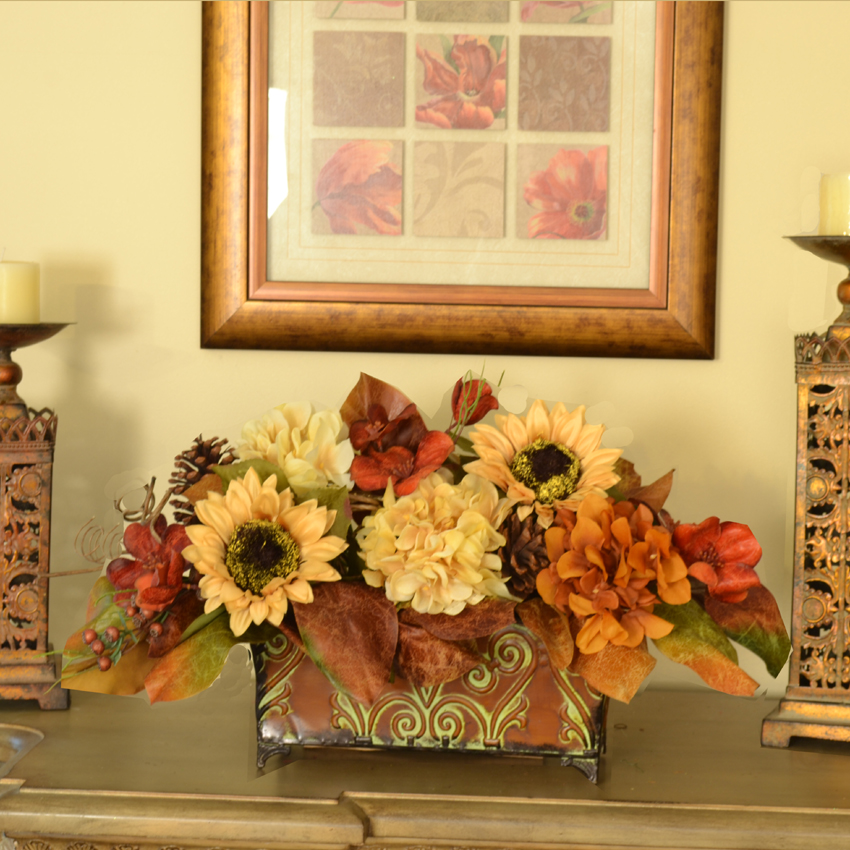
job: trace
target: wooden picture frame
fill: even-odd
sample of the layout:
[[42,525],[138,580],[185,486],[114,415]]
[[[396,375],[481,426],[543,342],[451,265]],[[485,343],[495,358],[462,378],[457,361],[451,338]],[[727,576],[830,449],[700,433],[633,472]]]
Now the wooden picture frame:
[[[202,347],[215,348],[394,351],[404,352],[686,358],[709,359],[714,356],[715,297],[723,14],[722,2],[659,3],[659,27],[668,26],[669,38],[657,48],[656,75],[665,74],[670,83],[667,96],[656,96],[653,173],[669,179],[669,193],[654,190],[650,287],[638,290],[570,290],[570,306],[535,292],[518,294],[511,289],[485,303],[458,303],[438,295],[414,300],[405,287],[361,287],[355,297],[346,297],[345,285],[335,286],[333,299],[310,297],[308,286],[286,300],[264,298],[265,221],[255,183],[252,195],[249,165],[264,156],[249,134],[252,95],[260,104],[265,91],[250,68],[267,66],[267,45],[257,38],[252,52],[250,4],[241,0],[203,2],[202,197]],[[254,120],[264,121],[262,109],[253,109]],[[255,28],[265,11],[253,15]]]

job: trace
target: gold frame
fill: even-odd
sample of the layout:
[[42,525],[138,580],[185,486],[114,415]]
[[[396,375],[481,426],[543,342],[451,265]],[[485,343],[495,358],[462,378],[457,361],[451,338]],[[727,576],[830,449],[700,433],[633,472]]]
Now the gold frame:
[[202,347],[214,348],[342,350],[652,357],[709,359],[714,356],[715,288],[719,167],[723,6],[721,2],[659,3],[659,20],[670,24],[668,46],[657,51],[657,70],[669,80],[669,96],[656,97],[656,143],[653,166],[655,175],[669,173],[669,192],[653,191],[653,279],[648,290],[572,290],[570,307],[562,299],[526,295],[520,303],[510,289],[492,303],[455,303],[435,297],[413,301],[407,288],[393,287],[368,301],[361,284],[355,298],[262,300],[264,280],[249,282],[254,257],[264,257],[265,221],[251,212],[258,203],[248,164],[264,161],[264,152],[252,144],[249,123],[252,112],[262,127],[262,111],[250,107],[261,88],[251,68],[267,64],[267,44],[256,38],[252,49],[251,31],[268,11],[264,2],[254,14],[244,0],[203,2],[202,193]]

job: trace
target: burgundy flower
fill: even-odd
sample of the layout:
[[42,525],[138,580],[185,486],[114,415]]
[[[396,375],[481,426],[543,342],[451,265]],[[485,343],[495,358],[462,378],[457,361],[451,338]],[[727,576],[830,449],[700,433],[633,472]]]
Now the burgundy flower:
[[717,517],[711,517],[699,524],[679,524],[673,534],[674,543],[679,549],[688,567],[688,573],[706,584],[710,595],[726,603],[737,603],[746,599],[749,588],[762,585],[754,569],[762,555],[762,550],[748,526],[733,522],[720,522]]
[[117,590],[127,590],[127,593],[116,594],[115,603],[126,608],[135,591],[135,604],[145,616],[167,609],[183,587],[183,574],[187,567],[181,553],[190,542],[183,525],[177,524],[168,525],[164,516],[160,515],[154,524],[155,537],[149,526],[132,522],[127,528],[124,535],[124,545],[130,557],[121,557],[111,561],[107,568],[107,577]]
[[464,382],[462,378],[457,381],[453,391],[451,404],[454,422],[463,424],[464,426],[477,423],[490,411],[498,408],[498,401],[492,394],[492,389],[487,381],[479,380],[473,380]]

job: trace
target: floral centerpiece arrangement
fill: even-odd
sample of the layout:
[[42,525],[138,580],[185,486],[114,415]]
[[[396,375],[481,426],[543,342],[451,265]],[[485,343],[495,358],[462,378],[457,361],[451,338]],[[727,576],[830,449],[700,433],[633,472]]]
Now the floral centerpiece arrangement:
[[599,693],[628,703],[656,663],[646,644],[695,671],[709,686],[731,694],[752,695],[758,686],[738,665],[733,640],[760,656],[776,677],[791,647],[774,598],[755,572],[762,550],[747,525],[711,517],[697,524],[676,522],[664,509],[673,473],[645,486],[620,450],[602,447],[604,426],[587,424],[584,409],[533,401],[525,415],[502,415],[492,387],[483,379],[461,378],[452,390],[452,420],[445,431],[430,429],[415,404],[396,388],[363,374],[339,410],[316,410],[310,403],[286,403],[245,425],[238,445],[200,437],[180,456],[167,493],[158,502],[151,483],[142,509],[124,513],[123,549],[92,588],[85,625],[66,642],[63,686],[124,695],[145,691],[152,702],[189,697],[213,683],[235,643],[266,644],[283,639],[310,658],[341,693],[368,707],[396,677],[427,688],[462,678],[483,662],[477,640],[518,624],[543,644],[554,667],[580,676]]

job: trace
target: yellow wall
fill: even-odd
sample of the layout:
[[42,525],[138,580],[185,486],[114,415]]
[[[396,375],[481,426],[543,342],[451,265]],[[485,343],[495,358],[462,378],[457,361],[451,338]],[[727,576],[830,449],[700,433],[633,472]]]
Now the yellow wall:
[[[16,355],[26,371],[21,393],[32,406],[52,405],[61,414],[56,469],[52,569],[84,567],[74,548],[75,534],[91,516],[102,517],[109,506],[106,487],[115,474],[137,468],[168,473],[170,459],[199,433],[235,435],[242,422],[285,400],[311,399],[337,406],[363,370],[404,388],[428,414],[436,411],[449,385],[468,368],[480,368],[481,357],[200,350],[199,346],[200,162],[200,4],[195,2],[12,2],[0,2],[0,239],[9,259],[31,259],[42,263],[44,317],[78,323],[52,340]],[[839,312],[833,289],[840,272],[782,241],[783,234],[800,232],[809,169],[850,171],[850,113],[840,105],[850,2],[754,2],[727,2],[716,360],[706,362],[489,356],[486,372],[547,399],[606,406],[610,425],[630,427],[636,437],[627,452],[648,481],[675,466],[678,478],[668,508],[682,521],[699,521],[713,513],[751,525],[765,549],[760,573],[790,615],[795,409],[792,333],[821,326]],[[59,645],[79,621],[91,577],[57,579],[52,585],[51,635]],[[665,663],[657,671],[653,682],[694,681]],[[760,663],[750,657],[743,662],[761,683],[771,682]]]

